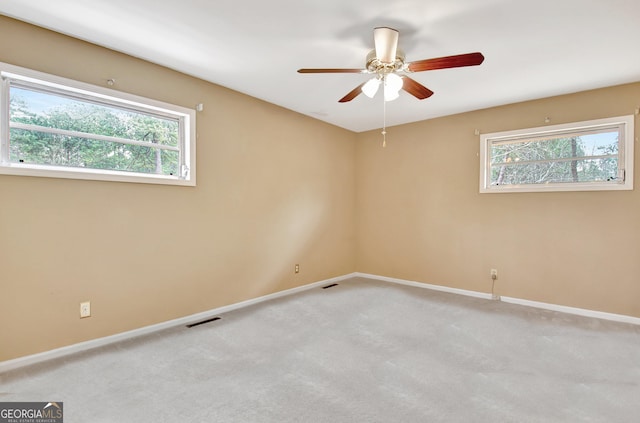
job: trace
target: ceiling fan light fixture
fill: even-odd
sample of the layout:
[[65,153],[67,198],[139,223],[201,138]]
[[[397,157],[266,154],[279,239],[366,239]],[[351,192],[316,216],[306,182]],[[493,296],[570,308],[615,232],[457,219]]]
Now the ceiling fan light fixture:
[[377,77],[371,79],[365,83],[362,87],[362,91],[367,97],[372,98],[374,97],[377,92],[379,88],[380,82],[380,81]]
[[386,102],[392,101],[398,98],[399,98],[399,92],[385,89],[384,94],[384,98]]
[[391,73],[384,76],[384,95],[385,101],[391,101],[397,99],[399,96],[399,92],[403,85],[403,81],[401,77],[393,73]]

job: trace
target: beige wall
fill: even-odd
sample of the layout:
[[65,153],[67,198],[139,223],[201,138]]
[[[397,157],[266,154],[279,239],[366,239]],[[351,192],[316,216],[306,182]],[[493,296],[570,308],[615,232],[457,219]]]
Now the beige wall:
[[[188,107],[204,102],[205,110],[197,115],[197,188],[7,176],[0,176],[0,361],[153,324],[355,271],[355,134],[350,132],[158,66],[0,16],[0,61],[104,86],[106,79],[116,78],[116,89]],[[79,302],[91,300],[93,317],[79,320]],[[292,273],[296,262],[302,267],[299,275]]]
[[[490,293],[489,268],[499,269],[496,294],[640,317],[639,249],[640,245],[639,191],[622,192],[478,194],[479,141],[473,130],[488,132],[539,126],[548,115],[552,124],[630,114],[640,103],[640,83],[461,114],[388,129],[387,148],[381,147],[379,130],[355,134],[173,71],[0,16],[0,61],[96,84],[115,77],[117,89],[189,107],[204,102],[206,111],[198,114],[198,184],[195,188],[21,177],[0,176],[0,361],[133,329],[355,271]],[[78,319],[79,302],[91,299],[93,318]],[[301,263],[301,274],[293,275],[293,264]]]
[[[472,112],[388,129],[386,149],[381,148],[379,130],[359,134],[357,150],[357,270],[362,272],[484,292],[491,292],[490,268],[497,268],[496,293],[500,295],[640,317],[640,187],[635,177],[635,191],[608,192],[479,194],[479,137],[474,135],[475,128],[484,133],[532,127],[545,126],[544,117],[550,117],[553,124],[633,114],[640,102],[640,83],[627,85]],[[636,147],[635,164],[639,163],[640,148]],[[636,135],[639,123],[636,118]]]

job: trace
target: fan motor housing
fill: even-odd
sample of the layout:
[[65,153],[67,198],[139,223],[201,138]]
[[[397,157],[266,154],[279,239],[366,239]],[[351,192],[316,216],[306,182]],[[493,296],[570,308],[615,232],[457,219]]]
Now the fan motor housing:
[[397,71],[404,70],[405,64],[405,54],[399,47],[396,51],[396,57],[394,61],[390,63],[385,63],[378,60],[375,49],[369,52],[366,58],[366,68],[370,73],[385,74],[392,73]]

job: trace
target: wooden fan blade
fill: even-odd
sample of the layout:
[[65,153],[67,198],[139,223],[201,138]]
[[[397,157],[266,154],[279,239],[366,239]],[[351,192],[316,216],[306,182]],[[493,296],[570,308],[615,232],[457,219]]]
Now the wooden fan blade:
[[340,103],[343,103],[351,101],[361,93],[362,93],[362,88],[366,82],[361,84],[351,91],[349,93],[339,100]]
[[310,68],[312,69],[300,69],[296,72],[301,73],[366,73],[368,72],[364,69],[342,69],[338,68],[316,69]]
[[403,86],[402,88],[410,94],[419,99],[422,100],[427,98],[434,94],[433,92],[421,84],[414,80],[405,76],[403,78]]
[[478,52],[465,54],[415,61],[408,64],[408,70],[412,72],[416,72],[441,69],[461,67],[480,65],[484,60],[484,56]]

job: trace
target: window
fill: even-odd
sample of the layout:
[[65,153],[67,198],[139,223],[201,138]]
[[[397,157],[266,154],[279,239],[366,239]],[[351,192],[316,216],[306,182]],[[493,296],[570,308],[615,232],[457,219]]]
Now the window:
[[634,125],[633,115],[575,123],[480,135],[480,158],[480,193],[503,192],[570,191],[603,190],[633,190],[633,159]]
[[0,174],[167,184],[178,185],[195,185],[195,112],[189,109],[0,63],[1,86],[0,95]]

